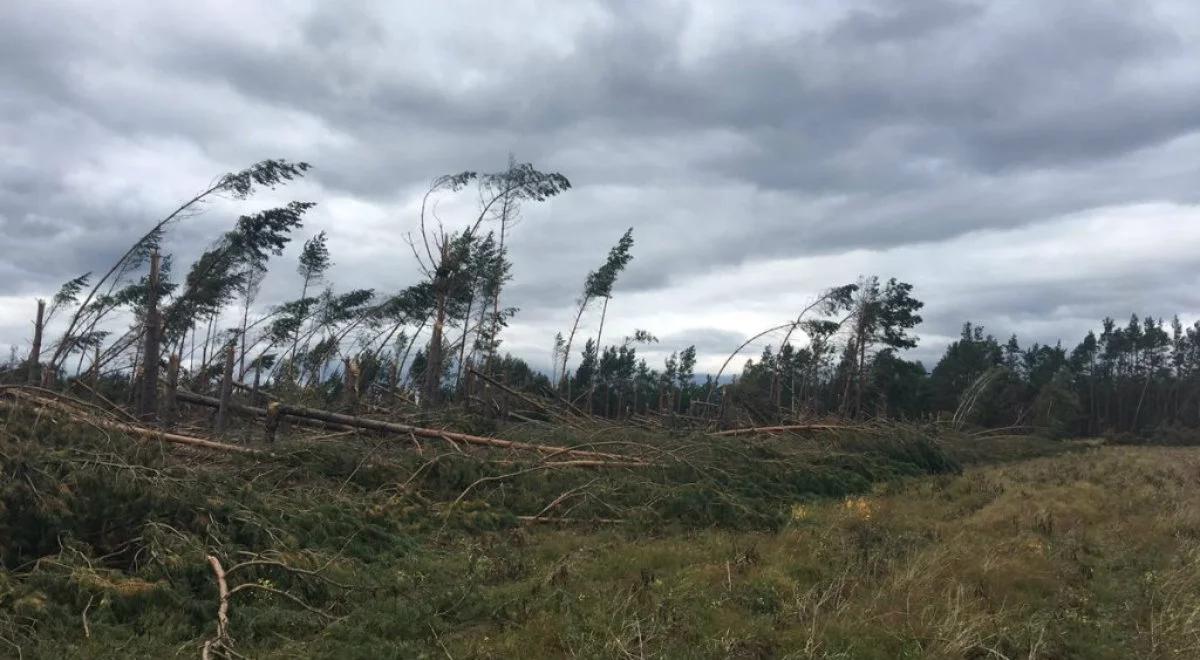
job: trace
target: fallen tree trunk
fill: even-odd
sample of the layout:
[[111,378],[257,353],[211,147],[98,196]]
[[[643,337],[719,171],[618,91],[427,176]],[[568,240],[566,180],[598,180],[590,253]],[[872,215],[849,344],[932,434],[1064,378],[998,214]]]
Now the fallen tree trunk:
[[564,423],[569,424],[569,421],[547,404],[531,396],[513,389],[477,370],[468,366],[468,372],[473,374],[483,380],[487,383],[533,406],[540,411]]
[[[541,445],[416,426],[405,424],[349,415],[295,405],[280,403],[277,410],[280,415],[300,419],[316,420],[338,425],[443,440],[453,443],[460,443],[501,448],[533,451],[553,455],[565,455],[609,461],[646,463],[636,457],[557,446]],[[181,401],[209,406],[220,403],[212,398],[180,390],[179,397]],[[233,403],[230,410],[265,418],[268,412],[264,409]]]
[[[538,464],[541,469],[569,468],[620,468],[639,469],[660,467],[659,464],[633,460],[618,461],[610,460],[577,459],[559,461],[554,460]],[[499,461],[492,461],[493,464],[502,465],[528,465],[527,462],[503,460]]]
[[[180,389],[177,393],[178,400],[185,403],[218,409],[220,402],[218,398],[200,394]],[[269,417],[269,409],[243,404],[232,400],[228,406],[231,411],[240,414],[265,419]],[[295,422],[308,426],[332,430],[344,431],[356,428],[348,425],[300,417],[294,417]],[[282,411],[283,404],[270,404],[279,405],[281,414],[287,414]]]
[[269,453],[261,450],[218,442],[201,438],[172,433],[121,422],[83,413],[66,404],[56,401],[16,390],[5,390],[10,396],[33,405],[66,414],[71,421],[120,432],[147,439],[164,441],[182,445],[226,452],[256,455],[265,455]]
[[589,413],[579,408],[569,400],[557,392],[552,387],[548,391],[554,398],[566,406],[568,410],[574,413],[581,418],[591,421],[600,421],[600,418],[595,417]]
[[855,426],[831,424],[801,424],[797,425],[769,426],[742,428],[714,432],[710,435],[721,436],[731,436],[761,433],[777,433],[810,430],[814,431],[827,430],[868,430],[860,426]]

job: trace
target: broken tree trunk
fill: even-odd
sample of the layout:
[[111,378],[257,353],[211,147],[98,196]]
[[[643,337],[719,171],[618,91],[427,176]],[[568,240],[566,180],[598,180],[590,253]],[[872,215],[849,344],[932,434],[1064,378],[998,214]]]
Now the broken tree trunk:
[[[426,356],[425,379],[420,403],[423,408],[432,409],[441,399],[441,379],[443,367],[443,350],[442,343],[448,300],[446,276],[439,273],[433,279],[433,289],[435,296],[435,312],[430,341]],[[441,248],[441,263],[445,265],[450,258],[450,250],[448,242]]]
[[99,385],[100,373],[101,366],[100,347],[97,345],[94,349],[92,365],[91,365],[89,378],[91,387],[94,390],[98,389]]
[[[225,572],[218,559],[212,555],[207,555],[206,559],[214,575],[218,585],[218,604],[216,638],[204,642],[202,649],[202,660],[210,660],[210,650],[215,649],[222,651],[230,651],[231,639],[228,634],[229,617],[228,613],[230,593]],[[221,655],[228,655],[226,652]]]
[[143,368],[139,395],[137,399],[137,417],[144,422],[155,422],[158,416],[158,403],[157,399],[159,362],[160,353],[159,344],[161,333],[161,325],[158,307],[158,293],[160,274],[160,253],[156,250],[151,254],[146,313],[144,324]]
[[38,385],[41,381],[41,375],[40,358],[42,343],[44,326],[45,306],[46,304],[44,299],[38,299],[32,347],[28,362],[28,366],[27,383],[31,385]]
[[227,431],[229,420],[230,407],[232,402],[233,382],[233,370],[235,358],[235,345],[232,341],[226,348],[224,368],[219,401],[215,424],[215,431],[218,435],[222,435]]
[[273,402],[267,405],[264,426],[264,432],[265,440],[269,443],[274,443],[276,439],[279,423],[279,404]]
[[165,400],[163,404],[162,417],[164,422],[169,426],[174,426],[178,420],[178,385],[180,365],[180,357],[178,353],[173,352],[169,358]]
[[343,399],[346,410],[352,414],[356,411],[358,402],[358,379],[359,369],[356,361],[349,357],[343,359],[344,364],[343,379]]

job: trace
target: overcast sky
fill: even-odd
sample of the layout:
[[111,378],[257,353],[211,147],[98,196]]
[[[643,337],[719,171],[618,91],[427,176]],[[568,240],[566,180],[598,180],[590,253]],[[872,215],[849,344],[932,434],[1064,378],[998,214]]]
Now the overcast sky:
[[[400,289],[418,277],[403,235],[414,227],[417,200],[434,176],[455,171],[501,169],[510,155],[569,176],[574,189],[549,203],[527,209],[511,240],[515,276],[504,302],[522,308],[506,337],[506,348],[545,365],[554,333],[568,326],[581,282],[628,226],[634,227],[635,259],[616,286],[605,334],[615,338],[642,327],[662,337],[661,351],[697,344],[703,369],[713,369],[745,336],[786,320],[818,291],[868,273],[910,281],[926,304],[916,357],[931,362],[967,319],[999,335],[1072,345],[1105,315],[1124,318],[1133,312],[1196,318],[1200,296],[1200,2],[1103,0],[680,2],[108,2],[4,2],[0,24],[0,342],[27,350],[35,297],[50,295],[67,278],[110,264],[148,226],[220,174],[268,157],[306,160],[316,167],[305,182],[243,205],[218,204],[178,227],[169,245],[182,258],[193,255],[247,209],[290,198],[318,202],[303,235],[329,231],[336,288]],[[299,295],[291,249],[266,285],[268,299]],[[452,222],[462,207],[448,202],[441,214]]]

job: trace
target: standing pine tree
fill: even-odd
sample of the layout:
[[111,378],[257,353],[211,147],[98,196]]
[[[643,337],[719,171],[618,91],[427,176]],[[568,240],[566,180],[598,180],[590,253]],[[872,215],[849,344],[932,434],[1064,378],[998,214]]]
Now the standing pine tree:
[[[465,276],[469,265],[470,247],[483,222],[493,217],[497,209],[516,200],[544,201],[568,189],[571,183],[560,174],[540,172],[527,164],[511,168],[502,175],[482,175],[469,171],[440,177],[435,180],[423,198],[419,218],[419,245],[416,237],[409,236],[409,243],[423,273],[428,279],[433,295],[432,323],[428,349],[422,405],[429,408],[440,400],[442,379],[448,363],[443,349],[445,326],[451,318],[453,307],[465,298],[463,289],[472,281]],[[479,184],[480,211],[462,231],[450,231],[432,211],[429,202],[433,196],[443,193],[458,193],[473,181]],[[492,327],[498,328],[500,319],[496,319]]]
[[679,388],[679,409],[681,413],[686,412],[690,401],[690,394],[693,383],[696,360],[696,347],[692,345],[684,349],[679,354],[676,377]]
[[304,243],[299,260],[297,272],[302,278],[302,293],[295,310],[297,317],[295,325],[295,333],[290,353],[290,361],[295,362],[302,327],[314,300],[308,297],[309,288],[323,279],[324,275],[332,265],[327,243],[326,233],[322,231]]
[[608,301],[612,294],[612,289],[618,275],[622,271],[632,258],[630,251],[633,245],[632,228],[628,228],[615,246],[611,248],[605,263],[598,269],[589,273],[586,279],[582,297],[578,300],[579,306],[576,318],[566,340],[563,361],[559,377],[561,386],[564,382],[569,386],[566,376],[571,346],[583,314],[587,307],[593,300],[603,297],[605,301],[596,345],[600,344]]
[[868,371],[868,360],[874,346],[879,345],[897,350],[915,347],[918,340],[906,333],[923,320],[916,312],[923,307],[924,303],[911,297],[912,285],[892,278],[882,288],[876,276],[861,279],[853,304],[853,319],[852,334],[844,356],[845,386],[842,403],[842,413],[851,416],[861,414],[863,393]]
[[491,286],[485,289],[481,308],[486,310],[491,300],[490,327],[481,326],[480,334],[490,338],[483,350],[485,359],[489,366],[494,359],[499,343],[496,338],[513,310],[500,308],[500,295],[502,287],[508,278],[505,259],[507,233],[520,221],[523,201],[543,201],[570,188],[570,181],[558,172],[543,173],[537,170],[529,163],[520,163],[510,154],[507,170],[481,176],[481,188],[485,191],[484,195],[495,195],[499,201],[493,205],[493,213],[500,226],[497,250],[499,261],[493,265],[500,270],[491,274]]

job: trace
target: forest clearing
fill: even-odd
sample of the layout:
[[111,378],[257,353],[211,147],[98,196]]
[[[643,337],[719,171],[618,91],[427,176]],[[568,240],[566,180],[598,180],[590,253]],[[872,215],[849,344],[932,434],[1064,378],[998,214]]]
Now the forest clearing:
[[[820,438],[787,435],[749,439],[590,428],[569,433],[572,446],[602,436],[609,446],[637,447],[646,465],[597,469],[511,449],[464,445],[355,431],[304,430],[266,457],[140,440],[97,424],[77,424],[65,408],[17,406],[6,396],[0,451],[5,476],[0,509],[0,640],[6,657],[130,657],[531,658],[696,657],[729,658],[1191,658],[1200,652],[1200,499],[1200,455],[1195,448],[1107,446],[1096,442],[924,433],[899,426],[879,435],[842,431]],[[547,436],[531,428],[509,428],[502,435],[540,442]]]
[[1079,2],[932,0],[557,2],[293,2],[3,2],[0,28],[0,659],[469,659],[1200,660],[1200,9],[1199,1]]
[[[615,341],[603,333],[618,279],[634,259],[630,228],[587,275],[570,324],[556,337],[550,374],[499,348],[513,309],[500,302],[511,268],[505,248],[521,208],[570,190],[567,178],[520,162],[490,174],[467,172],[434,179],[408,241],[424,279],[398,292],[336,291],[328,276],[332,258],[323,231],[304,240],[296,273],[300,298],[266,306],[256,302],[263,280],[314,204],[300,201],[241,216],[177,279],[168,236],[214,195],[238,201],[305,176],[310,165],[273,159],[225,175],[146,231],[102,276],[80,275],[37,304],[29,353],[0,369],[0,644],[18,657],[612,657],[880,658],[1191,657],[1200,651],[1198,453],[1164,445],[1195,445],[1200,402],[1200,325],[1134,317],[1123,327],[1108,319],[1075,348],[1000,342],[969,322],[932,370],[901,356],[916,344],[922,306],[909,283],[871,276],[825,290],[779,325],[752,334],[701,380],[694,345],[674,350],[657,369],[637,352],[660,341],[646,329]],[[481,201],[457,229],[434,206],[468,189]]]

